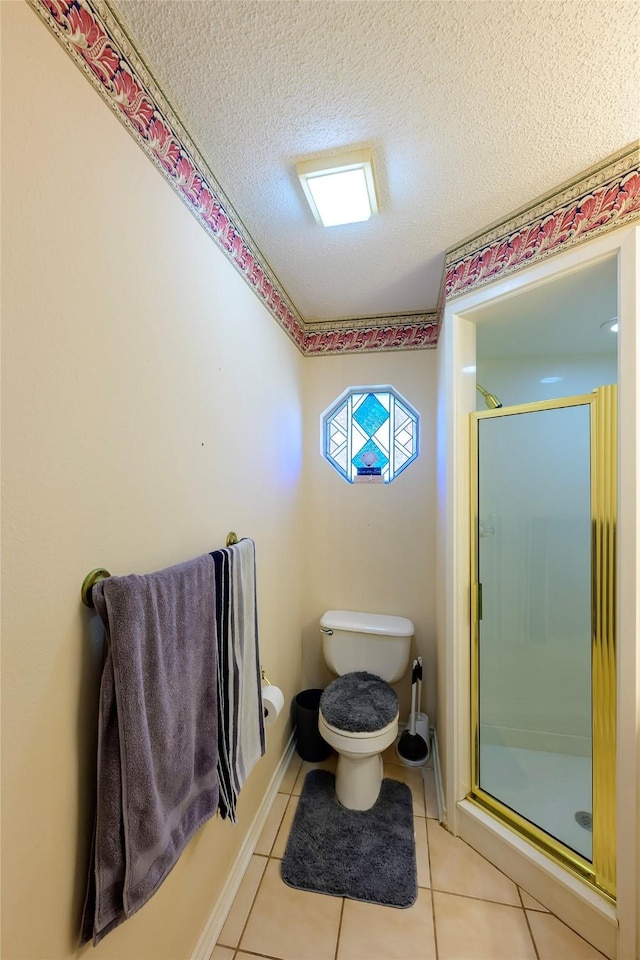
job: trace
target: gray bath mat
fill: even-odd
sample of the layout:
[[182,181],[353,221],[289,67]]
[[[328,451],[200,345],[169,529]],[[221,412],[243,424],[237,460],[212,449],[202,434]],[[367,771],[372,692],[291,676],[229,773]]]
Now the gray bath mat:
[[391,779],[383,779],[380,795],[373,808],[364,812],[345,809],[336,798],[334,774],[323,770],[314,770],[307,774],[282,863],[282,878],[290,887],[389,906],[407,908],[417,899],[417,875],[412,800],[410,788],[406,785]]

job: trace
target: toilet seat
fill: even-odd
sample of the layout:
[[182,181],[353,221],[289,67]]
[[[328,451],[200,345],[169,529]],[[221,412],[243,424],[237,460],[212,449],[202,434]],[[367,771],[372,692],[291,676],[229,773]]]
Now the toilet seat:
[[318,720],[318,728],[321,735],[338,753],[351,755],[362,754],[375,754],[381,752],[394,742],[398,728],[399,712],[393,720],[377,731],[369,732],[355,732],[345,731],[328,723],[320,709]]
[[397,725],[399,718],[399,713],[396,714],[392,721],[379,729],[375,731],[362,731],[360,732],[346,731],[329,723],[321,712],[325,727],[330,733],[341,736],[347,739],[366,739],[375,736],[385,736]]

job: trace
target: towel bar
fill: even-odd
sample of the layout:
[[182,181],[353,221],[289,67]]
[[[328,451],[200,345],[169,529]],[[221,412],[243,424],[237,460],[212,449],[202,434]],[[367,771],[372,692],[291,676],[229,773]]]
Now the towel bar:
[[[94,607],[92,596],[92,590],[96,583],[111,576],[110,572],[104,568],[97,568],[88,573],[82,584],[81,591],[81,597],[83,604],[90,608]],[[238,543],[238,539],[237,535],[234,531],[230,531],[227,536],[226,541],[226,546],[228,547]]]
[[109,571],[103,568],[97,568],[89,572],[82,583],[81,592],[82,603],[91,608],[94,607],[92,596],[92,590],[96,583],[103,579],[110,577],[111,575]]

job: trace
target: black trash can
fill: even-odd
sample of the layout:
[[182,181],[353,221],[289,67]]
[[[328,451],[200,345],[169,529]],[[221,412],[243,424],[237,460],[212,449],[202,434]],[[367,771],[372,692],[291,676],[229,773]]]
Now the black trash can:
[[303,760],[311,762],[318,762],[327,758],[332,752],[331,746],[321,737],[318,727],[319,705],[323,689],[307,689],[297,694],[295,698],[295,720],[297,728],[297,743],[296,748],[299,755]]

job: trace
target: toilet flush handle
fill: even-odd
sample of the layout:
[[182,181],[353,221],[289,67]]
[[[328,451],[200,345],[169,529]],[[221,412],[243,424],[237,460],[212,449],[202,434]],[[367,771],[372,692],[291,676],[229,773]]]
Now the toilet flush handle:
[[320,632],[328,636],[332,636],[333,634],[333,630],[331,629],[320,627]]

